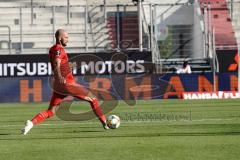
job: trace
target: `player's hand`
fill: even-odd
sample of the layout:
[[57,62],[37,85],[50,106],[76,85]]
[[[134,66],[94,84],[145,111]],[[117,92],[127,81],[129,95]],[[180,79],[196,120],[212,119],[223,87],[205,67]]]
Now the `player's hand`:
[[77,66],[76,62],[69,62],[69,66],[71,70],[75,69]]
[[66,83],[66,79],[64,77],[60,76],[58,78],[60,84],[65,84]]

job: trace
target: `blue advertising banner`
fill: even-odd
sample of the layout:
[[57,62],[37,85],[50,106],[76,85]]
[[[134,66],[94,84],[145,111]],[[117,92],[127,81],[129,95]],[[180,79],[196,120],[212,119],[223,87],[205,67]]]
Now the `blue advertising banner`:
[[[125,74],[105,75],[101,75],[95,76],[91,75],[83,76],[76,76],[78,82],[86,87],[94,93],[98,98],[106,100],[123,99],[123,100],[142,99],[146,100],[149,99],[159,99],[182,98],[182,92],[209,92],[213,91],[213,78],[211,73],[207,73],[203,74],[167,74],[163,75],[157,74],[143,74],[129,75]],[[46,76],[39,76],[37,77],[6,77],[0,78],[1,89],[0,92],[0,102],[46,102],[50,100],[51,96],[52,90],[49,84],[49,78]],[[216,76],[216,87],[218,91],[236,91],[238,87],[237,78],[237,73],[222,73],[217,75]]]

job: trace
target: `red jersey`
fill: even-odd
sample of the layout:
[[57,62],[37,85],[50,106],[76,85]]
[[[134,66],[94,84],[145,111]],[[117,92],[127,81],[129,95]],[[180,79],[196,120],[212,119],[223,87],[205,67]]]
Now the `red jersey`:
[[56,59],[60,59],[61,60],[60,67],[61,75],[65,78],[67,82],[74,82],[74,78],[72,74],[72,72],[70,68],[68,60],[68,56],[66,52],[65,53],[65,49],[59,44],[55,44],[57,45],[52,46],[49,51],[49,56],[52,69],[53,73],[55,72],[55,67],[54,62]]

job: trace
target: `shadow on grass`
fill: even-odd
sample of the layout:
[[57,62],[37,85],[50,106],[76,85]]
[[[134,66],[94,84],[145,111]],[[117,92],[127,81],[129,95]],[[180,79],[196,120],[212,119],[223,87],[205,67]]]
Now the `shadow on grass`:
[[[0,136],[12,135],[10,133],[0,133]],[[1,140],[1,139],[0,138],[0,140]]]

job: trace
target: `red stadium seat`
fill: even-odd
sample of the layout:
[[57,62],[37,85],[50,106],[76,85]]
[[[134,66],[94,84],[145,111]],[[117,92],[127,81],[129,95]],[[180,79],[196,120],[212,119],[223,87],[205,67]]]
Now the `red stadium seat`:
[[203,4],[209,5],[210,5],[211,9],[210,10],[211,18],[211,22],[213,27],[215,31],[215,36],[216,42],[215,40],[216,46],[237,46],[237,42],[235,37],[235,33],[232,24],[228,8],[227,9],[227,4],[226,0],[199,0],[200,4],[202,4],[201,6],[203,6]]
[[[120,29],[120,33],[119,37],[121,42],[132,42],[132,46],[131,44],[130,48],[138,48],[138,32],[139,34],[138,27],[138,17],[137,13],[131,13],[131,15],[128,15],[128,13],[119,13],[122,15],[119,17]],[[107,26],[109,29],[109,33],[108,31],[109,36],[109,40],[110,40],[112,44],[116,44],[117,40],[117,17],[114,15],[116,14],[112,14],[108,16],[107,20],[108,22]],[[115,49],[117,45],[111,45],[112,49]]]

